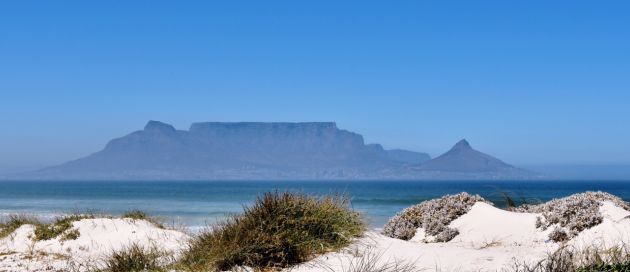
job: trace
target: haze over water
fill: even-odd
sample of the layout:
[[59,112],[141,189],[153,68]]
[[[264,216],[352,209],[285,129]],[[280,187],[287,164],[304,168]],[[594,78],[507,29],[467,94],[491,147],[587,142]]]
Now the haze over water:
[[357,210],[363,212],[374,228],[381,228],[390,216],[409,206],[430,199],[464,191],[480,195],[501,207],[506,206],[501,192],[507,193],[518,202],[525,200],[529,202],[543,201],[589,190],[599,190],[611,192],[627,201],[630,200],[630,181],[535,181],[130,181],[100,181],[96,182],[68,181],[0,181],[0,215],[15,213],[30,213],[46,217],[79,211],[93,211],[116,215],[132,209],[140,209],[165,219],[167,223],[184,224],[194,230],[213,223],[229,214],[241,212],[243,206],[251,203],[257,195],[274,190],[282,191],[287,190],[304,192],[308,194],[319,195],[331,193],[341,193],[351,197],[353,207]]

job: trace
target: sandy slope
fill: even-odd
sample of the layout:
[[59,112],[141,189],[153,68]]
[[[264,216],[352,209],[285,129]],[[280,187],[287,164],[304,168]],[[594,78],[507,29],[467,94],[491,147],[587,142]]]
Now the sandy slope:
[[[548,240],[547,235],[552,228],[542,231],[535,228],[536,214],[511,212],[499,209],[482,202],[477,202],[468,213],[453,221],[449,226],[458,229],[460,234],[447,243],[424,243],[425,238],[423,229],[418,229],[415,237],[409,241],[390,238],[374,232],[370,232],[351,247],[340,253],[329,253],[291,271],[342,271],[353,263],[357,264],[362,256],[378,257],[381,264],[398,262],[414,264],[418,268],[428,271],[495,271],[508,270],[517,262],[525,262],[532,263],[545,258],[547,254],[559,248],[558,244]],[[600,210],[605,220],[599,225],[585,231],[570,241],[570,245],[584,247],[593,245],[600,246],[611,246],[628,240],[630,233],[630,213],[616,206],[611,202],[604,202]]]
[[119,250],[128,246],[133,243],[148,247],[156,246],[160,249],[177,255],[186,244],[188,239],[187,235],[178,231],[161,229],[146,221],[142,220],[97,218],[98,219],[84,219],[73,223],[73,228],[80,232],[79,238],[75,240],[61,241],[57,238],[49,240],[34,242],[31,238],[35,228],[31,225],[24,225],[9,236],[0,240],[0,271],[48,271],[80,269],[89,266],[98,266],[106,256],[115,250]]
[[[432,237],[425,237],[423,229],[418,229],[415,237],[409,241],[400,240],[387,237],[375,232],[369,232],[351,246],[340,252],[325,254],[308,263],[289,269],[291,271],[342,271],[365,256],[377,259],[381,264],[394,263],[409,263],[428,271],[499,271],[510,268],[516,262],[536,262],[561,246],[547,239],[548,233],[553,227],[545,232],[535,228],[537,214],[529,213],[518,213],[502,210],[482,202],[477,202],[468,213],[451,222],[450,227],[458,229],[460,234],[448,243],[425,243]],[[35,227],[28,225],[23,226],[8,237],[0,240],[0,271],[39,271],[72,270],[85,265],[97,265],[111,252],[134,243],[146,246],[156,246],[162,250],[170,252],[175,256],[186,246],[189,236],[179,231],[159,229],[147,221],[126,219],[86,219],[72,223],[74,227],[80,231],[79,239],[62,242],[57,239],[33,242],[31,238]],[[581,233],[566,244],[577,248],[596,247],[608,247],[630,242],[630,212],[616,206],[611,202],[603,202],[600,211],[604,218],[602,223]]]
[[569,244],[579,249],[598,248],[608,248],[618,246],[623,246],[630,245],[630,212],[616,206],[614,203],[606,201],[599,209],[603,216],[603,222],[592,228],[582,231],[578,236],[571,240]]

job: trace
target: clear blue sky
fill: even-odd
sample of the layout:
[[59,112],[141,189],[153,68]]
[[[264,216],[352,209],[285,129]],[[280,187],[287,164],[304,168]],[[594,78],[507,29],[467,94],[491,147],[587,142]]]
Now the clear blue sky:
[[184,130],[195,121],[336,121],[339,127],[363,134],[367,142],[378,142],[389,148],[405,148],[437,155],[464,137],[475,147],[517,165],[548,163],[630,163],[630,1],[394,1],[111,1],[3,1],[0,5],[0,155],[0,171],[54,164],[98,151],[110,139],[142,128],[148,119],[162,120]]

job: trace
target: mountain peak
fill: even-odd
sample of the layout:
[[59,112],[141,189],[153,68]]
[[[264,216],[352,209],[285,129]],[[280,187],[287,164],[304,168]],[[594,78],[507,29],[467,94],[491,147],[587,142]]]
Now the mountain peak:
[[151,120],[145,125],[144,130],[147,131],[166,132],[174,132],[176,131],[174,127],[172,125],[158,121]]
[[454,145],[452,149],[470,149],[472,148],[469,143],[466,139],[462,139]]
[[417,169],[432,171],[458,172],[475,173],[493,173],[500,175],[503,173],[511,173],[516,168],[496,158],[478,151],[472,148],[467,140],[463,139],[458,142],[447,152],[439,156],[420,165]]

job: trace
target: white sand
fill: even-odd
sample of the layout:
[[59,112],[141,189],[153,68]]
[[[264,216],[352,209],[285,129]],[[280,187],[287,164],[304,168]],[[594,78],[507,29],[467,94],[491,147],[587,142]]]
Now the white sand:
[[102,261],[115,250],[123,249],[134,243],[147,248],[156,247],[162,251],[171,253],[176,257],[186,245],[189,239],[188,235],[178,231],[161,229],[149,222],[142,220],[97,218],[99,219],[84,219],[73,223],[73,229],[79,230],[80,236],[75,240],[60,241],[60,238],[42,241],[33,241],[34,225],[24,225],[7,237],[0,240],[0,271],[50,271],[78,269],[102,265]]
[[[447,243],[425,243],[432,237],[426,237],[423,230],[419,228],[413,240],[407,241],[390,238],[375,232],[369,232],[351,246],[339,252],[325,254],[308,263],[289,269],[291,271],[342,271],[365,256],[377,259],[380,264],[395,263],[406,263],[427,271],[499,271],[509,268],[517,262],[536,262],[543,259],[550,253],[559,248],[558,244],[548,240],[547,236],[552,227],[545,231],[534,228],[537,214],[508,212],[478,201],[468,213],[451,222],[450,227],[458,229],[460,234]],[[62,242],[57,239],[35,242],[31,239],[34,230],[34,226],[24,225],[8,237],[0,240],[0,271],[51,271],[76,269],[78,264],[99,265],[106,256],[112,252],[134,243],[147,247],[155,246],[176,256],[186,246],[189,236],[179,231],[159,229],[147,221],[126,219],[86,219],[72,223],[80,233],[79,239]],[[604,202],[600,210],[604,218],[603,223],[584,231],[567,243],[578,248],[585,248],[594,246],[599,248],[628,243],[630,234],[630,212],[616,206],[611,202]]]
[[[547,236],[553,227],[544,232],[535,228],[536,214],[511,212],[499,209],[485,203],[477,202],[468,213],[451,222],[450,227],[458,229],[460,234],[447,243],[426,243],[421,241],[431,240],[431,237],[425,237],[423,229],[418,229],[415,237],[409,241],[390,238],[374,232],[369,233],[343,252],[326,254],[291,271],[342,271],[353,264],[357,264],[363,255],[379,259],[379,264],[396,263],[394,262],[412,264],[417,268],[429,271],[495,271],[508,270],[517,262],[533,263],[543,259],[550,253],[559,248],[558,244],[548,240]],[[611,202],[605,202],[600,209],[605,220],[599,225],[584,231],[568,243],[578,246],[611,246],[628,240],[630,233],[630,213],[616,206]]]
[[571,240],[569,244],[570,245],[582,250],[592,248],[609,248],[617,246],[624,246],[630,244],[630,212],[618,207],[611,202],[605,201],[600,208],[603,218],[603,222],[598,225],[583,231],[576,237]]

